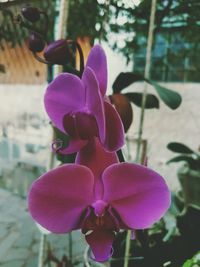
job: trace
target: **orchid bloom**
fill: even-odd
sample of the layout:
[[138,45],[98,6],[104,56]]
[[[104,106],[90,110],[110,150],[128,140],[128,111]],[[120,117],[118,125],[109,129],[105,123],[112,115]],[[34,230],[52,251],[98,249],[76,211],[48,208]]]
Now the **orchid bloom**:
[[61,148],[58,152],[65,154],[73,153],[78,151],[83,147],[93,138],[98,137],[101,143],[107,151],[116,151],[122,147],[124,143],[124,132],[122,123],[118,114],[114,107],[111,105],[105,95],[107,84],[107,65],[106,56],[103,49],[99,45],[95,45],[91,50],[81,79],[73,74],[65,73],[58,75],[49,85],[46,92],[44,100],[46,110],[53,124],[63,132],[68,134],[71,139],[67,148]]
[[34,220],[45,228],[54,233],[67,233],[73,230],[80,229],[85,236],[87,242],[90,246],[95,260],[100,262],[108,260],[112,253],[112,244],[116,234],[121,229],[143,229],[149,227],[163,216],[170,203],[170,193],[163,178],[156,172],[144,166],[130,163],[119,163],[117,158],[116,153],[108,153],[102,147],[96,137],[92,142],[82,149],[77,155],[76,164],[66,164],[56,168],[46,173],[34,182],[29,193],[29,209]]

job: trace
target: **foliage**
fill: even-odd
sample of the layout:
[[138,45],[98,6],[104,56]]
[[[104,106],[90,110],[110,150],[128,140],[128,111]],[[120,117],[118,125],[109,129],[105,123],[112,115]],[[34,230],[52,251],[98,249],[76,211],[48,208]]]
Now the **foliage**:
[[[178,108],[180,105],[182,100],[180,95],[176,92],[159,85],[158,83],[149,79],[145,79],[143,76],[133,72],[129,72],[123,73],[122,71],[117,77],[113,84],[113,91],[114,93],[118,93],[127,87],[135,82],[140,81],[144,81],[150,84],[151,84],[158,94],[160,98],[169,108],[174,109]],[[159,101],[156,96],[151,94],[147,94],[146,108],[159,108]],[[137,105],[141,107],[142,103],[142,93],[127,93],[125,94],[129,99],[130,101]]]
[[[148,29],[149,19],[149,12],[151,5],[151,0],[142,0],[139,5],[132,8],[127,5],[127,1],[119,1],[111,0],[110,4],[114,14],[115,18],[109,25],[111,31],[113,32],[126,34],[127,38],[123,40],[123,44],[119,46],[116,41],[113,46],[119,50],[130,59],[134,51],[137,52],[141,45],[141,38],[145,44]],[[199,44],[200,38],[198,34],[200,26],[199,24],[200,20],[200,15],[198,11],[200,6],[200,2],[192,0],[185,1],[169,0],[164,1],[162,0],[158,0],[157,5],[155,27],[155,31],[159,32],[163,30],[169,31],[173,28],[175,31],[177,28],[185,42],[193,42],[194,46]],[[125,21],[122,25],[121,21]]]
[[99,36],[99,32],[97,31],[95,27],[96,23],[100,22],[101,20],[100,10],[97,1],[89,0],[83,0],[85,1],[79,0],[72,0],[70,1],[69,2],[70,6],[69,7],[68,30],[68,34],[69,38],[76,40],[77,37],[81,37],[90,36],[92,41],[93,39]]
[[[2,49],[3,47],[3,41],[9,42],[13,48],[16,44],[18,44],[22,45],[26,40],[28,37],[29,33],[26,28],[20,26],[17,22],[17,15],[21,13],[21,9],[24,5],[24,2],[20,3],[13,1],[9,6],[5,5],[5,7],[3,3],[0,4],[0,45]],[[47,0],[48,1],[43,1],[33,0],[35,1],[31,1],[32,6],[33,5],[38,8],[46,11],[49,17],[49,23],[48,38],[49,40],[53,39],[53,30],[55,22],[56,11],[55,10],[55,1]],[[41,18],[38,23],[37,22],[35,27],[39,29],[44,27],[43,26],[45,19],[42,15]],[[31,22],[29,26],[32,26]],[[27,0],[27,5],[28,3],[30,4]]]
[[[147,36],[149,20],[149,13],[151,2],[150,0],[142,0],[138,6],[134,5],[132,1],[118,0],[110,0],[108,5],[106,1],[80,0],[70,0],[68,26],[68,38],[75,39],[78,37],[91,36],[91,43],[95,38],[107,40],[112,48],[122,52],[128,60],[132,60],[133,54],[142,49],[146,49]],[[166,39],[171,38],[171,30],[178,32],[183,43],[190,43],[191,47],[184,47],[184,54],[193,54],[198,52],[200,39],[199,33],[200,23],[200,15],[198,11],[200,6],[199,1],[190,0],[186,1],[168,0],[158,0],[157,5],[155,26],[155,33],[166,32]],[[18,37],[14,33],[15,29],[5,11],[4,5],[7,9],[7,5],[1,3],[0,8],[2,10],[1,19],[1,40],[4,39],[11,41],[13,45],[27,38],[27,31],[21,28],[17,27]],[[51,40],[53,36],[53,25],[57,14],[55,0],[40,1],[36,0],[32,0],[31,4],[47,11],[50,19],[49,36]],[[13,3],[9,4],[9,9],[15,14],[19,11],[22,6],[22,1],[13,1]],[[113,39],[112,33],[120,33],[122,37],[121,41]],[[170,57],[174,58],[180,51],[175,51],[171,48],[170,53]],[[195,68],[198,68],[198,64],[195,63]],[[23,2],[30,3],[30,1],[23,1]]]
[[178,153],[179,155],[175,157],[174,157],[167,162],[167,164],[177,162],[186,162],[191,170],[199,170],[200,172],[200,156],[199,152],[196,152],[191,149],[185,145],[181,143],[176,142],[172,142],[167,145],[167,148],[173,152]]
[[182,267],[190,267],[199,266],[200,264],[200,250],[198,253],[194,255],[195,256],[191,258],[193,259],[188,259],[183,265]]

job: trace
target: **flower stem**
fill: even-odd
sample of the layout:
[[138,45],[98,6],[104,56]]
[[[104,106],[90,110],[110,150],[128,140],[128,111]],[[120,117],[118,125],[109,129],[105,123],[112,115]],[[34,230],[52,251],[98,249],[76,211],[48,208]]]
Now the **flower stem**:
[[[145,70],[144,75],[145,79],[149,79],[150,77],[151,57],[152,48],[153,42],[154,22],[155,22],[156,2],[158,0],[152,0],[151,9],[150,19],[148,37],[147,46],[146,59]],[[136,157],[136,162],[140,162],[140,154],[142,138],[144,122],[145,109],[147,96],[147,84],[145,81],[144,91],[143,89],[142,103],[140,116],[139,129],[138,140],[137,144]]]
[[45,234],[41,234],[40,243],[39,253],[38,262],[38,267],[43,267],[44,263],[44,256],[46,240],[46,236]]
[[130,256],[129,258],[130,254],[129,256],[130,251],[131,241],[131,230],[128,230],[127,233],[126,237],[125,250],[125,254],[124,267],[128,267],[129,263],[129,260]]
[[[150,77],[150,71],[151,55],[153,40],[154,23],[155,19],[156,5],[156,0],[152,0],[151,5],[151,9],[149,27],[148,37],[147,46],[146,60],[144,77],[147,79]],[[143,130],[146,101],[147,95],[147,83],[145,83],[145,86],[143,91],[142,102],[141,112],[140,116],[139,131],[137,146],[136,155],[136,162],[141,163],[141,158],[140,154],[142,139]],[[131,232],[132,231],[128,230],[126,238],[125,253],[124,267],[128,267],[129,263],[129,257],[131,242]]]
[[72,263],[73,252],[73,248],[72,244],[73,244],[72,234],[71,231],[68,235],[69,249],[69,258]]
[[84,58],[82,49],[78,42],[76,42],[76,46],[79,54],[80,60],[80,68],[79,70],[81,74],[81,77],[84,69]]

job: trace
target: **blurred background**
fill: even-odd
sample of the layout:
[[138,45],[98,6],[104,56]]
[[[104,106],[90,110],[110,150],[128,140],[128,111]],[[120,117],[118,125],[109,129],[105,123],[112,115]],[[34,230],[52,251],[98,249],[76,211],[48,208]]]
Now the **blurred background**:
[[[29,1],[0,1],[0,213],[0,267],[38,267],[39,244],[41,244],[41,234],[27,212],[26,197],[30,184],[47,169],[51,148],[52,129],[47,116],[44,110],[43,97],[48,83],[52,78],[53,69],[36,60],[29,48],[31,30],[21,23],[18,16],[21,12],[22,7],[28,4],[46,12],[48,16],[48,40],[52,41],[57,39],[57,29],[61,4],[61,0]],[[176,0],[157,0],[153,44],[151,59],[150,78],[158,84],[178,92],[182,97],[182,103],[176,110],[172,110],[159,99],[159,95],[153,86],[148,83],[148,92],[155,95],[160,105],[153,103],[151,107],[145,110],[145,118],[142,138],[145,146],[149,166],[164,176],[171,190],[176,194],[180,189],[180,183],[177,177],[178,164],[166,165],[167,161],[175,155],[166,147],[169,142],[180,142],[199,152],[200,120],[199,114],[200,92],[200,34],[200,2],[193,0],[184,1]],[[66,38],[77,41],[81,45],[86,60],[91,47],[95,43],[101,43],[106,52],[108,63],[108,95],[116,94],[114,82],[121,72],[133,72],[144,77],[151,0],[67,0]],[[134,99],[131,103],[133,115],[133,120],[126,134],[127,143],[123,150],[128,161],[134,161],[138,134],[138,128],[141,109],[141,102]],[[52,254],[60,260],[65,253],[69,257],[68,245],[69,237],[48,235],[48,238],[54,245]],[[82,260],[84,251],[84,242],[78,232],[71,237],[75,243],[73,252],[74,266],[83,266]],[[124,93],[143,92],[145,82],[141,79],[137,79],[125,88]],[[36,26],[41,28],[45,21],[43,16]],[[53,259],[50,266],[73,266],[71,265],[59,265]],[[200,197],[200,184],[196,185],[198,193]],[[79,59],[76,55],[75,65],[79,63]],[[194,204],[199,207],[199,200]],[[170,264],[158,266],[175,266]]]

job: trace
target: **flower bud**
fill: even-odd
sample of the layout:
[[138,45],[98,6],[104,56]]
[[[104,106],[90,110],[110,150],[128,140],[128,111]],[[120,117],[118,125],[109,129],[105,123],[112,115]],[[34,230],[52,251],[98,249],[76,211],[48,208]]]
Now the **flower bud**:
[[45,49],[44,54],[44,58],[48,61],[55,64],[59,64],[63,65],[67,63],[72,63],[73,61],[73,51],[71,47],[69,45],[67,41],[68,40],[60,39],[49,44]]
[[45,45],[45,43],[41,36],[39,34],[35,33],[31,33],[29,37],[28,44],[29,49],[33,52],[40,52],[44,49]]
[[122,94],[118,93],[114,94],[109,96],[111,102],[115,107],[120,116],[121,119],[124,127],[124,131],[127,132],[131,125],[133,120],[133,113],[131,105],[128,98]]
[[22,8],[21,12],[24,18],[25,18],[29,21],[33,23],[37,22],[40,18],[40,13],[38,9],[39,8],[28,6],[26,6]]

